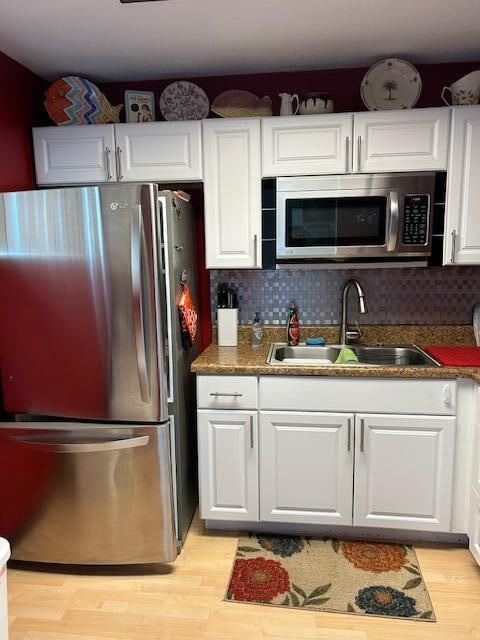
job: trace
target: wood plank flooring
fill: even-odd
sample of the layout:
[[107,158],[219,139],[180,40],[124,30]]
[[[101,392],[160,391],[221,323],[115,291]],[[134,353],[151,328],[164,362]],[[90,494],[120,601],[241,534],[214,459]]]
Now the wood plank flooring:
[[445,640],[480,640],[480,570],[466,549],[441,546],[418,546],[417,553],[438,619],[437,624],[303,611],[222,602],[236,544],[236,535],[231,533],[205,533],[199,521],[195,519],[181,555],[174,564],[156,568],[155,574],[142,569],[99,569],[90,574],[58,573],[10,568],[8,572],[10,640],[168,640],[253,640],[257,639],[286,640]]

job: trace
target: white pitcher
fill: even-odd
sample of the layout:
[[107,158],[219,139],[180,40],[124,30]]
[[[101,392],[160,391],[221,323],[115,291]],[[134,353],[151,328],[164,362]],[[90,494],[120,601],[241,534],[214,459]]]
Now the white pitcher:
[[[448,87],[444,87],[442,91],[441,98],[448,106],[452,105],[472,105],[480,103],[480,70],[472,72],[461,78]],[[451,96],[451,104],[445,97],[445,91],[449,91]]]
[[[281,99],[280,112],[280,116],[289,116],[297,114],[299,107],[299,98],[297,93],[292,95],[287,93],[280,93],[279,96]],[[296,101],[296,106],[293,110],[293,102]]]

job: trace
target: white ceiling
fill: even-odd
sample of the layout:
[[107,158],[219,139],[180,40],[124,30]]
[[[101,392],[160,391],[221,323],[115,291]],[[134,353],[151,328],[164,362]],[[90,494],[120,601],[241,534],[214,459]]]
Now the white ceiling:
[[49,80],[67,74],[84,75],[98,81],[143,79],[342,67],[368,66],[377,60],[389,56],[404,57],[415,63],[480,60],[480,0],[174,0],[127,4],[120,4],[119,0],[0,0],[0,50]]

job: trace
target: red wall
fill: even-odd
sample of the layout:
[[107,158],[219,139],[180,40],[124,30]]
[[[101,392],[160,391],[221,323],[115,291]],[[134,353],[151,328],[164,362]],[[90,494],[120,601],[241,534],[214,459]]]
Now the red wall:
[[[191,78],[194,82],[203,88],[212,102],[218,94],[228,89],[241,89],[250,91],[261,97],[268,94],[272,99],[274,115],[278,114],[280,103],[278,92],[297,93],[301,94],[314,91],[325,90],[332,94],[335,112],[365,110],[360,94],[360,83],[368,68],[353,68],[351,69],[336,69],[296,72],[280,72],[274,73]],[[416,107],[430,107],[443,105],[440,96],[443,86],[450,84],[464,75],[480,67],[480,63],[471,62],[467,63],[456,63],[416,65],[422,79],[422,92]],[[156,120],[162,120],[158,105],[158,100],[163,90],[173,79],[163,80],[107,83],[100,86],[113,104],[124,103],[124,89],[130,89],[154,91],[156,99]]]
[[1,80],[0,91],[0,191],[21,190],[35,188],[31,142],[31,127],[37,122],[37,115],[41,101],[41,93],[44,83],[40,78],[4,54],[0,52],[0,76]]

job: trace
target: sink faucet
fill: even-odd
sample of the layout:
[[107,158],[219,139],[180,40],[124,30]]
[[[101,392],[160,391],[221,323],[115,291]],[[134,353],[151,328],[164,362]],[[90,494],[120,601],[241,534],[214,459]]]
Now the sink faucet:
[[350,279],[344,284],[342,295],[342,321],[340,331],[339,340],[341,345],[345,345],[356,340],[360,337],[360,329],[354,330],[348,330],[347,313],[347,301],[348,293],[352,285],[356,286],[359,300],[358,312],[364,314],[368,312],[368,311],[364,296],[364,292],[358,281],[354,279]]

